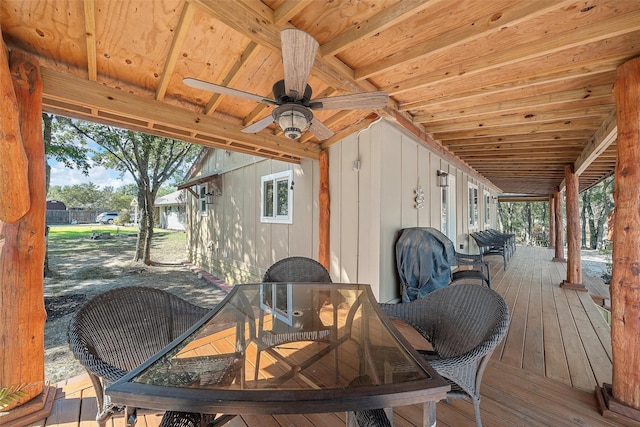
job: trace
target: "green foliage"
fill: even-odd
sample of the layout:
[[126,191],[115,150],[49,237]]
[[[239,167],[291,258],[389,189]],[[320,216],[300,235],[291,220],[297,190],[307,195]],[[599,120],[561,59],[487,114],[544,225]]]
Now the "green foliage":
[[114,224],[118,225],[123,226],[127,225],[131,223],[131,214],[129,210],[128,209],[124,209],[119,212],[119,213],[118,217],[114,220]]
[[[49,242],[54,241],[58,243],[63,242],[68,242],[77,241],[80,239],[89,239],[93,232],[99,234],[105,232],[114,233],[114,228],[109,226],[66,226],[51,226],[48,233],[48,238]],[[115,233],[122,234],[127,234],[136,235],[137,231],[131,227],[123,229],[116,229]]]
[[5,408],[23,398],[28,395],[25,389],[28,386],[25,384],[21,384],[12,386],[0,388],[0,410]]
[[45,152],[48,157],[52,158],[70,168],[75,168],[87,175],[90,168],[89,156],[92,152],[83,141],[74,139],[70,134],[64,120],[69,120],[43,113],[43,132],[44,136]]
[[98,209],[110,208],[109,201],[109,190],[101,190],[96,184],[90,183],[71,185],[73,186],[51,186],[48,192],[47,198],[64,202],[67,208]]
[[[548,202],[501,202],[498,206],[498,217],[501,231],[515,234],[519,244],[526,244],[540,246],[548,246],[549,222],[549,211]],[[608,214],[613,208],[613,177],[609,177],[590,189],[583,191],[580,198],[581,226],[583,233],[583,246],[594,249],[601,247],[607,236],[605,230]],[[562,204],[563,216],[566,219],[566,207]]]

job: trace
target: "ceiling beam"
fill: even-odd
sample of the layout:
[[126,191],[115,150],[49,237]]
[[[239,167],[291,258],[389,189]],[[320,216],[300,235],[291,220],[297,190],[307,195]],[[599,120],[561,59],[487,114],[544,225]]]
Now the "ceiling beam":
[[[206,145],[206,141],[217,142],[217,146],[238,147],[253,151],[257,154],[264,150],[283,156],[319,159],[319,148],[304,146],[297,142],[263,133],[259,134],[241,133],[242,126],[219,120],[203,114],[193,112],[165,103],[116,89],[41,67],[44,89],[43,96],[47,102],[55,101],[51,107],[60,108],[63,103],[71,110],[87,116],[86,120],[104,122],[106,118],[124,117],[121,121],[140,127],[147,123],[147,133],[161,133],[165,135],[169,132],[173,132],[175,138]],[[201,135],[199,140],[196,135]]]
[[561,120],[567,121],[568,120],[606,117],[614,106],[606,104],[583,108],[557,110],[550,112],[537,112],[533,110],[527,113],[513,114],[503,114],[496,112],[496,116],[490,118],[471,120],[457,120],[425,124],[426,131],[436,133],[442,131],[454,132],[457,131],[479,129],[488,129],[542,123],[549,123]]
[[[391,70],[408,62],[427,58],[458,46],[486,36],[491,33],[499,31],[506,26],[512,26],[561,7],[562,4],[542,2],[530,2],[517,2],[514,6],[507,8],[500,13],[492,13],[478,19],[471,24],[461,26],[432,39],[423,42],[402,50],[376,62],[355,70],[354,75],[357,80],[367,79],[381,73]],[[570,3],[567,0],[563,3]]]
[[313,0],[284,0],[286,1],[273,11],[273,23],[278,26],[282,26],[288,22],[301,11],[309,5]]
[[[616,112],[614,108],[604,121],[598,130],[597,130],[580,155],[574,163],[574,171],[579,176],[588,169],[591,164],[617,139],[617,127]],[[560,186],[561,190],[565,188],[566,184],[565,180],[563,180]]]
[[321,46],[319,50],[320,55],[324,57],[335,55],[351,47],[360,41],[368,37],[380,32],[409,18],[431,6],[437,2],[434,0],[403,0],[385,9],[361,23],[340,34]]
[[[235,61],[233,65],[220,84],[221,86],[230,87],[237,79],[239,75],[239,72],[245,64],[253,58],[255,54],[259,51],[258,46],[255,42],[251,41],[244,50],[239,59]],[[210,115],[214,111],[215,111],[222,101],[223,98],[221,94],[215,93],[210,99],[204,109],[204,114]]]
[[97,65],[96,42],[96,32],[95,9],[95,0],[84,0],[83,5],[84,16],[85,36],[86,43],[87,63],[88,78],[92,81],[97,81]]
[[442,84],[458,78],[462,75],[467,77],[520,62],[534,59],[598,41],[609,39],[617,36],[640,30],[640,11],[634,11],[629,13],[583,26],[530,43],[525,46],[516,45],[509,49],[496,51],[488,55],[453,64],[447,68],[442,68],[401,82],[397,82],[383,89],[391,95],[396,95],[419,88],[435,84]]
[[183,7],[171,44],[164,66],[156,92],[155,99],[161,101],[164,97],[179,56],[179,52],[185,40],[192,19],[196,9],[191,3],[186,2]]
[[[436,110],[431,108],[426,115],[414,115],[414,121],[420,123],[431,123],[455,119],[462,119],[479,116],[503,115],[528,111],[547,111],[559,108],[564,108],[566,104],[575,107],[576,105],[585,106],[602,103],[602,98],[611,98],[611,103],[614,103],[611,84],[591,88],[585,87],[579,89],[549,93],[528,97],[520,97],[488,103],[476,103],[467,107],[451,105],[449,109]],[[403,110],[402,104],[399,109]]]

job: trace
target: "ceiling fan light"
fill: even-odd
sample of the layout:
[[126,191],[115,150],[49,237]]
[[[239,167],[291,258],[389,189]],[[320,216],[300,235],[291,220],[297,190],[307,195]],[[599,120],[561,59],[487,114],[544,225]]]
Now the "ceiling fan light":
[[298,139],[309,127],[312,115],[305,107],[295,104],[285,104],[273,111],[279,126],[287,137],[291,139]]

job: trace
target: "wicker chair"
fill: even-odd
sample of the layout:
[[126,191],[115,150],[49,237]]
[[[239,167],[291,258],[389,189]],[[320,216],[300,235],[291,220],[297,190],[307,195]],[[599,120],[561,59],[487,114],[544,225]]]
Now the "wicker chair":
[[[124,287],[108,291],[93,298],[77,311],[71,320],[68,333],[70,347],[74,355],[86,369],[96,391],[98,410],[96,420],[101,427],[105,426],[108,419],[116,412],[125,411],[127,425],[135,425],[135,411],[129,412],[116,402],[112,402],[109,396],[104,393],[105,388],[148,359],[188,329],[197,321],[208,312],[208,309],[194,305],[172,294],[161,290],[145,287]],[[188,427],[200,425],[200,414],[173,412],[167,412],[163,418],[162,426]]]
[[447,396],[471,399],[474,406],[477,427],[481,427],[480,404],[480,386],[483,373],[492,353],[507,332],[509,321],[508,309],[504,300],[499,294],[489,288],[472,284],[460,284],[439,289],[418,300],[401,304],[381,304],[382,309],[389,317],[401,320],[411,325],[432,344],[434,351],[424,353],[431,366],[443,377],[449,381],[452,388]]
[[263,276],[263,282],[322,282],[327,283],[332,281],[330,275],[324,266],[317,261],[306,257],[295,256],[282,259],[270,266]]

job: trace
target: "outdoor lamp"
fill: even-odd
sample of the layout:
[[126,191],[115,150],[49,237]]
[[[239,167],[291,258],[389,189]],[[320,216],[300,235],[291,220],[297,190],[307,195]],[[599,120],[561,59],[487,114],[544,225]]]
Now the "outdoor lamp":
[[210,205],[213,204],[214,204],[214,192],[212,191],[205,193],[205,203]]
[[438,181],[438,186],[441,187],[447,187],[449,186],[448,179],[448,173],[444,171],[440,170],[437,171]]
[[303,132],[307,130],[313,117],[312,113],[303,106],[295,104],[284,104],[275,109],[273,113],[274,117],[277,121],[279,126],[287,137],[293,140],[298,139]]

